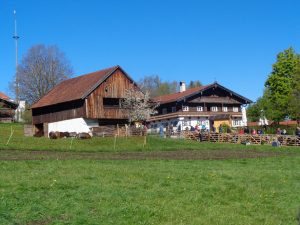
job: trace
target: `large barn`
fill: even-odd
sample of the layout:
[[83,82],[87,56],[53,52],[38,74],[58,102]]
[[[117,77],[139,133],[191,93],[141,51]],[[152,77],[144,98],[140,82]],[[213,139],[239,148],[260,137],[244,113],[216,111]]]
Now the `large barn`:
[[122,110],[120,102],[124,98],[126,89],[132,88],[134,82],[126,72],[119,66],[109,68],[105,69],[66,80],[57,85],[31,107],[32,111],[33,121],[37,132],[47,135],[50,131],[71,132],[90,132],[90,128],[108,124],[122,124],[127,123],[126,113]]

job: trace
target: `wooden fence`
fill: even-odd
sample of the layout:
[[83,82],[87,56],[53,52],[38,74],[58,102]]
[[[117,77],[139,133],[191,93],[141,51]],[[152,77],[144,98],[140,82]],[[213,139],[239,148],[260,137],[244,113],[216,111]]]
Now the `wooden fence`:
[[279,145],[288,146],[300,146],[300,138],[299,136],[291,135],[267,135],[269,134],[261,135],[240,134],[222,133],[202,133],[200,134],[196,132],[186,131],[184,131],[178,134],[177,134],[186,139],[201,141],[208,142],[229,143],[233,143],[238,144],[247,143],[257,145],[268,144],[272,144],[272,142],[277,142],[277,141],[281,144]]
[[92,133],[94,137],[101,137],[118,136],[122,137],[131,136],[142,136],[146,135],[147,131],[143,128],[142,127],[136,128],[135,126],[119,125],[110,125],[106,126],[102,126],[96,127],[91,128]]

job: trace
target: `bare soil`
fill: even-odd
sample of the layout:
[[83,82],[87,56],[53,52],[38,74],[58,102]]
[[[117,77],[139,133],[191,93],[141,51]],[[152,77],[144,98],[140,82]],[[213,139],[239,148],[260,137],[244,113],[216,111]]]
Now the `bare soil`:
[[8,150],[0,150],[0,161],[21,160],[69,160],[73,159],[77,160],[81,159],[94,160],[161,160],[214,160],[237,159],[255,158],[272,157],[276,157],[286,155],[292,155],[291,153],[275,152],[266,151],[266,152],[251,150],[243,151],[245,150],[209,150],[205,151],[201,150],[189,150],[167,151],[136,152],[124,152],[120,153],[102,152],[71,152],[49,151],[42,151]]

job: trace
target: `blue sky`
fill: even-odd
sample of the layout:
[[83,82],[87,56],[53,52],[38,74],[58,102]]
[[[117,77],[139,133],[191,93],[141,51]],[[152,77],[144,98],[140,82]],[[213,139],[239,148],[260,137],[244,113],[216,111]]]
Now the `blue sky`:
[[148,1],[136,0],[120,1],[114,0],[107,1],[97,0],[0,0],[0,73],[1,79],[0,90],[10,94],[8,85],[12,78],[15,71],[15,54],[13,37],[13,10],[16,9],[18,18],[19,48],[20,60],[30,47],[36,44],[57,45],[66,55],[73,67],[76,76],[119,64],[136,80],[146,75],[158,75],[164,80],[184,80],[188,82],[192,80],[200,80],[204,85],[215,81],[255,101],[262,94],[265,80],[272,69],[272,65],[276,59],[276,54],[291,46],[298,52],[300,48],[300,1],[267,1],[260,0],[238,1],[229,0],[225,1],[155,0]]

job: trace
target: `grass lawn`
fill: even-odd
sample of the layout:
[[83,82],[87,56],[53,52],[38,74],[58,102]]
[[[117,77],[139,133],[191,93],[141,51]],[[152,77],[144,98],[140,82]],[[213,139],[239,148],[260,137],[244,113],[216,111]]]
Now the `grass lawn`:
[[300,156],[295,157],[287,157],[256,159],[198,161],[170,160],[130,160],[126,161],[68,160],[22,161],[0,161],[0,224],[190,224],[212,224],[237,225],[254,224],[277,225],[298,224],[297,219],[300,208]]
[[[205,142],[201,143],[193,141],[181,140],[163,139],[156,136],[147,136],[147,143],[144,147],[144,137],[117,138],[115,146],[114,143],[114,138],[94,138],[87,140],[69,139],[71,138],[64,139],[52,140],[48,138],[44,138],[24,137],[23,132],[23,126],[20,124],[0,124],[0,149],[36,150],[45,150],[68,151],[77,151],[100,152],[145,151],[157,151],[180,150],[220,150],[224,149],[229,150],[244,150],[273,151],[299,152],[300,148],[298,147],[287,147],[275,148],[269,145],[259,146],[252,145],[250,146],[246,146],[238,144],[218,143],[209,143]],[[14,132],[7,146],[11,131],[11,127],[14,131]]]
[[[17,124],[0,124],[0,224],[24,224],[33,225],[56,224],[185,224],[239,225],[250,224],[278,225],[297,224],[300,211],[300,147],[291,147],[273,148],[269,146],[247,146],[231,144],[201,143],[191,141],[164,139],[149,137],[145,147],[143,137],[123,138],[118,139],[114,150],[114,138],[94,138],[90,140],[74,140],[71,147],[71,139],[52,140],[45,138],[24,138],[22,126]],[[12,126],[14,133],[8,145],[6,145]],[[224,153],[226,160],[184,160],[187,159],[223,159]],[[260,158],[248,158],[249,154]]]

